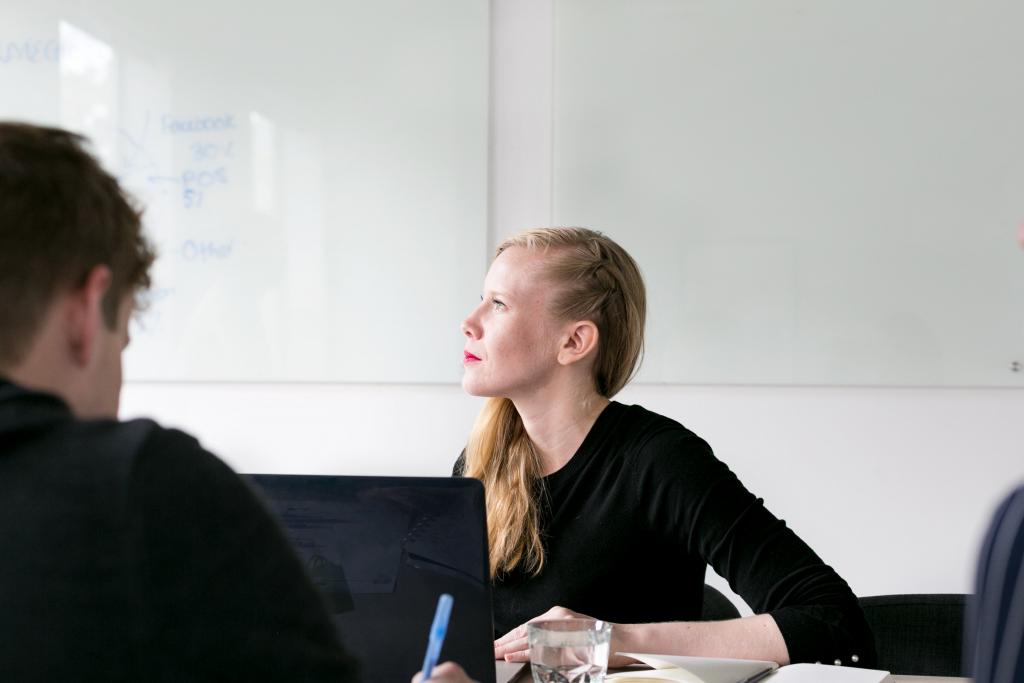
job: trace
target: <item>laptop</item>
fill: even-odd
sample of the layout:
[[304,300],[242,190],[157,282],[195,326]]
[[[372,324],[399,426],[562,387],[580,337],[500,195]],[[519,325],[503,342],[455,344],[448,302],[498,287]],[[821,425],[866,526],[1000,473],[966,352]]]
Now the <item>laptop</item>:
[[478,480],[464,478],[377,477],[255,474],[247,476],[281,520],[292,545],[328,601],[345,646],[362,661],[362,680],[368,683],[407,682],[421,667],[438,598],[443,592],[453,595],[454,603],[440,661],[455,660],[479,683],[495,683],[496,668],[493,653],[493,626],[483,485]]

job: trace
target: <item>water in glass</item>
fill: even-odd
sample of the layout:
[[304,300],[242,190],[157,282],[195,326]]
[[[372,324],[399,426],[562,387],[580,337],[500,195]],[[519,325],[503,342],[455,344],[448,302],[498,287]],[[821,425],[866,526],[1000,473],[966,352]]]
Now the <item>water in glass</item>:
[[611,626],[605,622],[593,620],[574,619],[535,623],[529,626],[530,659],[534,683],[604,683],[607,667]]
[[531,650],[531,666],[534,683],[604,683],[607,666],[608,652],[608,643],[570,649],[559,647],[541,647]]

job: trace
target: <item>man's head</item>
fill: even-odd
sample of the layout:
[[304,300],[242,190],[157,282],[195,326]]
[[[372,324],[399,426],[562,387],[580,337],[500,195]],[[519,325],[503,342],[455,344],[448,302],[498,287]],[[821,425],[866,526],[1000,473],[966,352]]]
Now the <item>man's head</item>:
[[127,342],[127,325],[136,294],[149,286],[154,252],[141,232],[140,211],[134,208],[116,181],[84,148],[85,139],[68,131],[0,121],[0,374],[27,386],[52,391],[67,400],[76,414],[85,417],[116,416],[121,379],[120,351]]

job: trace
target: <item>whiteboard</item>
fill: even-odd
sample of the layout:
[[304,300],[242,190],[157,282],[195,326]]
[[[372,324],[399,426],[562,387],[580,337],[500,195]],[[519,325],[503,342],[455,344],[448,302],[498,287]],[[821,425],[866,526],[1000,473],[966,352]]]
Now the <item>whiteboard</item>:
[[456,382],[461,373],[459,322],[475,302],[487,261],[488,6],[477,0],[298,1],[277,3],[183,0],[170,4],[109,0],[90,2],[25,0],[0,6],[0,116],[66,127],[89,135],[104,163],[146,207],[144,222],[159,251],[154,287],[126,357],[126,377],[137,380],[417,382]]
[[555,0],[553,203],[555,223],[598,227],[619,241],[638,259],[650,289],[646,361],[638,380],[656,383],[989,386],[1024,386],[1024,338],[1024,254],[1015,242],[1024,218],[1024,109],[1024,3],[1001,0],[979,3],[956,0],[772,0]]

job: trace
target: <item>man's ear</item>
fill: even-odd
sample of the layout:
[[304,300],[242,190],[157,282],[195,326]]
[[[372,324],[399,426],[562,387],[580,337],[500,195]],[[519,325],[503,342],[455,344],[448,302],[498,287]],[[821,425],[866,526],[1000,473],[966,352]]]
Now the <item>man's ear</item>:
[[94,356],[96,341],[100,327],[106,324],[103,311],[103,299],[110,285],[112,274],[108,266],[98,265],[89,271],[82,284],[71,291],[66,300],[67,311],[66,324],[68,347],[74,363],[80,367],[86,367]]
[[569,365],[583,360],[596,352],[599,334],[596,326],[592,321],[586,320],[572,323],[567,329],[566,335],[563,339],[558,356],[558,362],[563,365]]

